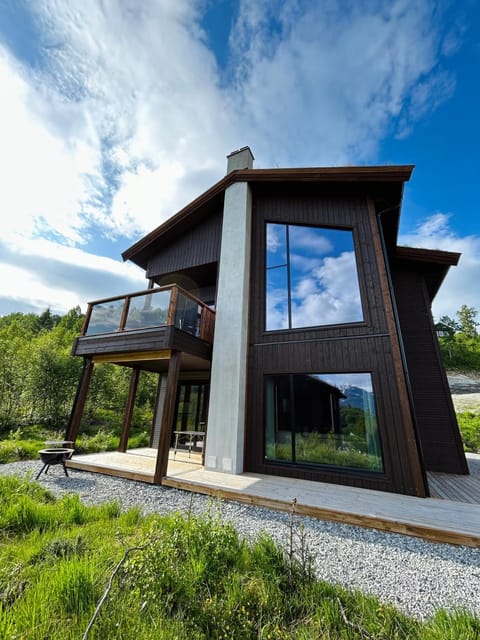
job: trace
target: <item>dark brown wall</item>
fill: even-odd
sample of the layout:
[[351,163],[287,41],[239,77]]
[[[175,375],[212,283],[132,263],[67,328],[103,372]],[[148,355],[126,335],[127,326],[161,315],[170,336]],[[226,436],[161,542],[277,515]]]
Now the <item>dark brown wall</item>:
[[[254,193],[252,240],[250,336],[248,371],[247,441],[245,467],[250,471],[339,483],[424,496],[426,489],[415,439],[396,333],[394,329],[385,268],[374,210],[367,193],[350,197],[343,191],[336,194],[278,196]],[[294,372],[316,373],[327,372],[371,372],[376,396],[378,420],[384,455],[385,474],[302,468],[264,462],[263,450],[263,375],[277,372],[285,373]],[[320,327],[265,333],[265,324],[265,221],[349,228],[353,230],[364,313],[364,322],[345,326]]]
[[163,247],[149,260],[146,277],[155,279],[165,274],[186,270],[199,266],[218,262],[220,255],[222,224],[223,214],[222,210],[218,210],[166,246]]
[[172,335],[172,326],[166,326],[143,331],[132,331],[103,334],[81,337],[75,340],[72,350],[72,355],[81,356],[87,356],[128,352],[139,352],[159,350],[171,347]]
[[430,309],[429,299],[424,279],[420,271],[399,262],[392,270],[397,306],[402,332],[418,428],[422,446],[425,465],[428,470],[455,473],[469,473],[457,423],[448,383],[441,358]]
[[72,355],[81,356],[89,356],[125,353],[146,353],[166,349],[174,349],[209,360],[211,359],[211,345],[196,337],[169,325],[164,327],[142,330],[119,332],[114,334],[80,337],[75,340],[72,350]]

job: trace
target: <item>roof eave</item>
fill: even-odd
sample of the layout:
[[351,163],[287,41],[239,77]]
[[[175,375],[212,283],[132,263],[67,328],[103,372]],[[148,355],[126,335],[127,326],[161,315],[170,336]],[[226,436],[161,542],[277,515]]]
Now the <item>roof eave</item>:
[[419,262],[424,262],[432,264],[438,264],[448,266],[456,266],[460,259],[461,253],[440,250],[421,248],[402,246],[396,246],[396,256],[402,260],[407,260]]
[[420,248],[406,247],[401,246],[396,248],[396,258],[402,262],[416,263],[418,266],[423,265],[424,271],[424,276],[429,296],[430,302],[432,302],[437,294],[451,267],[457,265],[461,256],[461,253]]
[[198,209],[223,192],[233,183],[238,182],[260,183],[265,182],[358,182],[399,182],[404,183],[410,179],[414,165],[381,166],[297,168],[253,169],[241,169],[232,171],[166,221],[121,253],[124,261],[129,260],[146,269],[145,259],[142,259],[142,253],[161,236],[172,230]]

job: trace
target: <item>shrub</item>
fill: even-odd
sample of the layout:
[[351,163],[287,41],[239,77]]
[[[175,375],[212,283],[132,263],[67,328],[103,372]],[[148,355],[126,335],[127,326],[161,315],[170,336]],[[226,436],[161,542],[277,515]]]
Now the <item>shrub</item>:
[[45,446],[44,441],[38,440],[2,440],[0,443],[0,463],[5,463],[14,462],[20,460],[24,460],[39,459],[39,450]]
[[[56,525],[48,530],[18,533],[0,527],[0,638],[71,640],[89,635],[87,640],[294,640],[308,640],[312,638],[363,640],[367,638],[397,640],[473,640],[479,637],[480,620],[466,611],[449,614],[441,611],[432,619],[424,623],[413,620],[373,598],[316,580],[305,560],[310,555],[297,543],[281,549],[266,533],[250,543],[240,539],[232,525],[223,521],[212,508],[205,516],[170,515],[142,517],[138,509],[121,515],[115,505],[88,508],[79,504],[76,495],[66,500],[55,500],[43,489],[27,480],[0,477],[0,515],[8,502],[22,510],[25,497],[31,500],[30,508],[51,508],[50,521]],[[292,512],[288,540],[302,540],[297,531]]]
[[119,504],[114,502],[104,504],[98,507],[84,505],[80,500],[78,494],[66,495],[59,499],[54,498],[50,493],[44,490],[38,484],[16,478],[0,476],[0,529],[16,535],[23,535],[33,531],[46,531],[56,529],[61,522],[65,525],[81,524],[101,519],[117,519],[121,511]]
[[466,452],[480,453],[480,415],[472,412],[463,412],[458,414],[457,413],[457,418],[461,433],[461,434]]

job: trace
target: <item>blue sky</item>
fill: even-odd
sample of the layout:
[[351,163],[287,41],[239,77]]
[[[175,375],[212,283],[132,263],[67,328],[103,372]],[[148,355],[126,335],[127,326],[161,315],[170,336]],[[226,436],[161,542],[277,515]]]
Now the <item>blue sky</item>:
[[459,267],[452,268],[433,306],[434,316],[452,315],[463,303],[480,310],[480,227],[478,205],[480,142],[479,128],[480,6],[476,0],[443,1],[393,0],[174,0],[64,0],[0,0],[0,148],[2,233],[0,237],[0,314],[46,310],[62,313],[79,304],[84,312],[87,301],[136,290],[146,285],[142,270],[121,260],[120,253],[225,175],[227,154],[247,144],[255,154],[255,167],[411,164],[417,165],[405,191],[400,237],[403,244],[462,252]]

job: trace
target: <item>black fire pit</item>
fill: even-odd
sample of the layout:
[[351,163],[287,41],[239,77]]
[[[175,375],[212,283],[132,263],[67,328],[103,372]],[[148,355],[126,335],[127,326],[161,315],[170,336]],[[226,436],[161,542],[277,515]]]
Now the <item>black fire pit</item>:
[[35,478],[38,479],[44,470],[46,475],[48,472],[48,467],[61,464],[66,475],[68,478],[68,473],[64,462],[69,459],[73,453],[74,449],[63,447],[59,448],[48,448],[40,450],[39,453],[41,460],[44,464],[42,468]]

